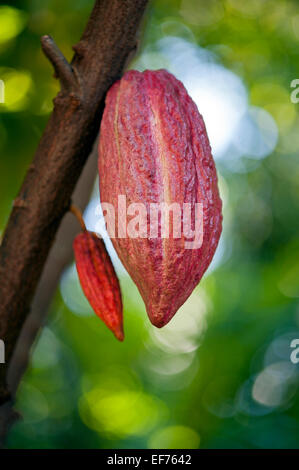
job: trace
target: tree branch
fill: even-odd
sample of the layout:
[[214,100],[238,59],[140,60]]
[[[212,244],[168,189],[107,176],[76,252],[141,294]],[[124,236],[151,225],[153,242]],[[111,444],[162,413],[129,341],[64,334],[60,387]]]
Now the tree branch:
[[[60,279],[61,274],[66,265],[70,263],[73,257],[72,242],[74,238],[80,231],[80,225],[69,212],[63,219],[56,236],[55,241],[51,249],[41,277],[38,284],[31,307],[30,313],[27,317],[16,345],[10,362],[10,366],[7,375],[7,383],[13,399],[0,406],[0,448],[4,447],[5,439],[10,427],[19,416],[12,408],[14,397],[21,379],[28,365],[31,349],[40,329],[45,322],[48,310]],[[88,159],[72,197],[76,205],[83,209],[88,203],[94,184],[97,166],[97,140],[96,140],[91,154]]]
[[78,95],[73,89],[65,88],[71,84],[66,77],[70,76],[65,67],[59,53],[55,54],[51,48],[51,56],[57,67],[57,73],[62,83],[62,89],[54,101],[54,109],[37,149],[33,164],[28,171],[10,216],[0,249],[0,338],[5,341],[6,364],[0,366],[0,402],[6,401],[9,396],[6,383],[7,370],[21,329],[29,312],[32,299],[50,249],[63,216],[69,209],[71,196],[97,134],[104,105],[105,94],[114,81],[119,78],[128,55],[134,49],[136,42],[136,31],[148,0],[97,0],[80,42],[74,47],[75,53],[71,65],[74,74],[81,85],[82,95]]

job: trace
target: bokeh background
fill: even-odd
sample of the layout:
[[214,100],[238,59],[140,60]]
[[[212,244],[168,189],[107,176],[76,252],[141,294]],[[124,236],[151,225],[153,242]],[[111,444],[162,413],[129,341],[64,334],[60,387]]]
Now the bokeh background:
[[[299,448],[299,432],[298,365],[291,363],[291,341],[299,337],[299,241],[298,237],[299,221],[299,104],[291,101],[291,82],[299,77],[299,5],[295,0],[251,0],[247,3],[236,0],[153,0],[150,4],[142,27],[140,49],[129,68],[146,69],[167,68],[183,81],[205,119],[218,171],[221,196],[224,204],[224,228],[222,238],[211,266],[198,287],[170,324],[159,331],[149,323],[138,291],[111,250],[121,282],[124,298],[126,340],[121,345],[92,312],[80,289],[74,264],[67,266],[61,279],[47,322],[35,344],[30,365],[18,391],[16,407],[23,417],[9,432],[7,446],[14,448]],[[71,46],[78,41],[93,4],[93,0],[20,0],[0,4],[0,78],[5,82],[5,103],[0,104],[0,230],[4,229],[12,204],[34,152],[52,108],[52,100],[58,90],[51,68],[41,52],[39,37],[50,32],[68,59],[72,56]],[[96,230],[99,219],[99,197],[96,182],[94,192],[85,214],[88,227]]]

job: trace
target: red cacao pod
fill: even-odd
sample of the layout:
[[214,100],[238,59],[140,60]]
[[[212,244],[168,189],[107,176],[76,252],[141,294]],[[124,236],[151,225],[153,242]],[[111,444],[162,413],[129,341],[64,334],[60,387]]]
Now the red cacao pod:
[[[127,204],[142,203],[146,209],[147,218],[145,230],[141,237],[131,238],[126,231],[112,239],[113,244],[123,264],[136,284],[144,300],[150,320],[156,327],[161,327],[167,323],[186,300],[200,280],[212,260],[222,229],[221,200],[219,196],[216,171],[203,118],[181,82],[165,70],[143,72],[129,71],[108,92],[100,131],[99,156],[100,192],[102,202],[112,204],[116,212],[116,227],[123,216],[119,207],[118,195],[125,195]],[[186,249],[187,235],[162,237],[161,232],[161,216],[158,221],[159,228],[158,237],[151,237],[150,207],[152,203],[158,204],[162,202],[169,204],[178,203],[181,207],[187,202],[191,208],[193,226],[195,226],[195,206],[201,204],[202,210],[202,245],[192,249]],[[180,221],[184,222],[183,212]],[[111,235],[111,229],[107,231]]]
[[103,242],[95,233],[84,231],[76,236],[73,243],[77,271],[82,289],[85,295],[96,314],[103,320],[108,327],[121,342],[124,338],[123,327],[123,318],[121,292],[118,279],[108,253]]

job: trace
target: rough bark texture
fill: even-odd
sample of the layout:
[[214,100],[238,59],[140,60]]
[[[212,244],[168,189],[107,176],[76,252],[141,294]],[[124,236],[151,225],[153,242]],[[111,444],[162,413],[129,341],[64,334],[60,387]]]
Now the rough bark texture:
[[68,64],[50,37],[46,36],[42,38],[43,50],[54,66],[56,74],[61,82],[61,90],[54,102],[54,110],[39,144],[35,157],[17,197],[5,232],[0,250],[0,338],[4,340],[6,348],[6,364],[0,367],[0,403],[9,399],[9,392],[6,385],[7,370],[22,326],[29,312],[32,299],[50,249],[63,216],[69,208],[71,196],[97,134],[104,104],[105,93],[111,85],[120,75],[129,54],[136,46],[136,31],[148,0],[97,0],[80,42],[74,47],[75,53],[71,65]]

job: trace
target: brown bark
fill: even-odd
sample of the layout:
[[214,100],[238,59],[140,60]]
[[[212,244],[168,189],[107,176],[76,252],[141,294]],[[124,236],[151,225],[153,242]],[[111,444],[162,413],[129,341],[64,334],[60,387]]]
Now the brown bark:
[[[11,400],[4,403],[0,408],[0,449],[4,444],[6,435],[11,425],[19,416],[13,409],[13,405],[14,397],[20,382],[29,362],[31,349],[36,338],[39,332],[46,320],[46,316],[62,272],[66,265],[71,262],[73,256],[72,243],[74,238],[80,231],[80,226],[72,214],[67,213],[63,219],[56,236],[55,241],[50,251],[35,293],[31,306],[30,314],[27,317],[20,334],[12,356],[7,374],[7,382],[8,388],[11,394]],[[89,200],[94,184],[97,166],[97,140],[92,153],[89,157],[73,194],[72,199],[77,206],[84,209]]]
[[42,39],[43,50],[54,66],[56,74],[61,83],[61,90],[54,101],[54,109],[38,147],[33,162],[28,171],[11,213],[0,250],[0,338],[4,340],[6,349],[6,364],[0,367],[0,403],[9,399],[9,391],[6,384],[7,371],[19,334],[29,312],[32,299],[50,249],[63,216],[68,211],[72,194],[98,132],[106,91],[120,75],[129,54],[136,46],[136,31],[148,0],[97,0],[80,42],[74,47],[75,53],[71,65],[67,62],[50,37],[45,35]]

